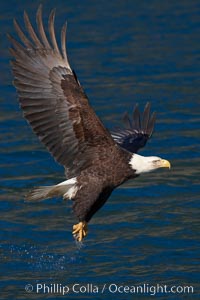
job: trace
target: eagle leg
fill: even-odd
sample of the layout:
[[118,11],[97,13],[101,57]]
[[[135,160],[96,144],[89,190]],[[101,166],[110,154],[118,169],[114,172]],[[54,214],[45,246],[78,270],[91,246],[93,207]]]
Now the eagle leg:
[[79,223],[74,225],[73,228],[73,229],[72,233],[77,240],[78,241],[80,241],[81,242],[85,236],[86,236],[88,231],[87,222],[83,221],[84,222],[79,222]]

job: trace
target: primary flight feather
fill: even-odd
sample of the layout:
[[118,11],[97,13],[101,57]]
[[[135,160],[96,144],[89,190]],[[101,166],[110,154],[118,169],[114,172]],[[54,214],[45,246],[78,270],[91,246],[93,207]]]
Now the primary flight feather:
[[27,194],[27,200],[40,200],[62,195],[64,199],[73,199],[73,210],[79,222],[73,226],[73,234],[79,242],[87,235],[87,224],[95,213],[101,208],[115,188],[127,180],[138,176],[142,173],[147,172],[163,167],[170,167],[170,163],[166,160],[156,157],[145,157],[135,153],[144,146],[152,134],[155,120],[155,114],[150,115],[150,104],[147,103],[141,121],[139,109],[135,107],[132,120],[125,114],[124,121],[127,127],[116,129],[111,133],[106,129],[90,105],[86,95],[69,63],[66,50],[66,31],[67,27],[65,23],[61,31],[61,50],[58,46],[54,29],[55,9],[50,13],[48,27],[49,39],[45,32],[42,19],[42,6],[40,5],[36,14],[37,32],[32,27],[28,15],[24,12],[24,20],[27,36],[14,19],[14,26],[18,35],[20,42],[9,36],[12,46],[10,50],[13,57],[12,66],[14,77],[14,84],[17,90],[20,104],[26,119],[30,124],[33,130],[57,162],[64,166],[67,180],[53,186],[37,187]]

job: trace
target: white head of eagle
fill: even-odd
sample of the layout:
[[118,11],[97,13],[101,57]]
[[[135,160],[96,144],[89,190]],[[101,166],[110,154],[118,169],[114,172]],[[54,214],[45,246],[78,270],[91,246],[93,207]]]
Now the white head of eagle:
[[159,157],[153,156],[142,156],[137,154],[133,154],[129,162],[129,163],[134,171],[135,169],[135,174],[140,175],[138,174],[147,173],[153,171],[159,168],[170,168],[170,164],[169,161],[166,160]]
[[155,113],[150,114],[150,103],[147,103],[141,116],[137,104],[134,109],[132,118],[125,114],[124,119],[125,127],[116,129],[109,133],[92,108],[84,91],[75,73],[70,66],[66,49],[66,33],[67,27],[65,23],[61,31],[61,46],[59,50],[54,29],[55,9],[49,14],[48,36],[46,34],[42,18],[42,6],[40,5],[36,14],[36,31],[32,25],[26,12],[24,12],[25,33],[15,19],[14,25],[18,38],[8,37],[12,45],[10,52],[13,58],[11,63],[14,77],[14,84],[18,93],[19,102],[25,117],[40,140],[57,162],[64,167],[67,180],[52,186],[46,186],[37,188],[28,193],[26,197],[27,200],[36,201],[59,196],[73,200],[73,211],[79,222],[73,226],[73,234],[79,242],[87,235],[87,224],[95,213],[104,205],[114,189],[124,182],[141,174],[163,167],[170,167],[169,162],[158,157],[144,157],[136,154],[140,148],[144,147],[153,132],[155,121]]

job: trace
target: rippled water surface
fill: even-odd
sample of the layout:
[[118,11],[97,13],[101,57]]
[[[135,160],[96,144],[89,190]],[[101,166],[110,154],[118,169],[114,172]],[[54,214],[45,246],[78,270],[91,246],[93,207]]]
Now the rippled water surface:
[[[194,294],[163,294],[160,289],[157,295],[162,299],[191,299],[198,298],[199,266],[199,189],[200,164],[199,153],[200,131],[199,127],[200,81],[200,2],[196,0],[174,1],[88,1],[17,1],[11,0],[0,3],[0,61],[1,65],[0,80],[1,93],[0,128],[0,188],[0,212],[1,238],[0,245],[1,299],[56,299],[62,295],[53,291],[36,291],[37,284],[46,284],[53,289],[53,284],[58,284],[57,287],[70,286],[70,290],[65,299],[151,299],[150,293],[136,294],[109,291],[110,284],[121,286],[145,285],[193,286]],[[56,29],[58,34],[62,23],[67,19],[69,24],[68,37],[69,58],[97,113],[109,128],[120,123],[123,112],[127,110],[131,111],[135,103],[139,102],[141,109],[150,99],[153,109],[157,111],[157,122],[154,136],[142,152],[145,155],[159,155],[171,161],[172,169],[145,175],[116,189],[104,207],[95,215],[90,224],[88,236],[81,247],[74,242],[71,233],[72,226],[76,221],[72,213],[70,204],[58,199],[52,199],[39,203],[26,203],[23,197],[27,190],[34,186],[54,184],[64,179],[63,170],[54,161],[38,141],[23,118],[17,102],[16,92],[12,85],[12,76],[10,71],[7,32],[14,34],[12,18],[16,17],[22,25],[23,9],[28,11],[32,21],[39,2],[43,2],[45,25],[50,8],[57,7]],[[84,292],[71,291],[73,284],[86,285],[90,283],[100,288],[97,294],[91,286]],[[105,283],[105,291],[101,293]]]

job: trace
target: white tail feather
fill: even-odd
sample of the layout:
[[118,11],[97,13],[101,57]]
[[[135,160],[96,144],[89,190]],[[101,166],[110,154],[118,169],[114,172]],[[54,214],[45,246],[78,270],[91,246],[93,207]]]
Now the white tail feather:
[[[70,199],[75,196],[76,193],[71,193],[72,189],[75,191],[79,190],[78,189],[76,185],[76,178],[72,178],[68,180],[67,180],[56,185],[50,186],[44,186],[35,188],[29,192],[26,196],[26,200],[31,201],[38,201],[54,197],[64,196],[64,198],[66,198]],[[69,191],[69,195],[68,193]]]

